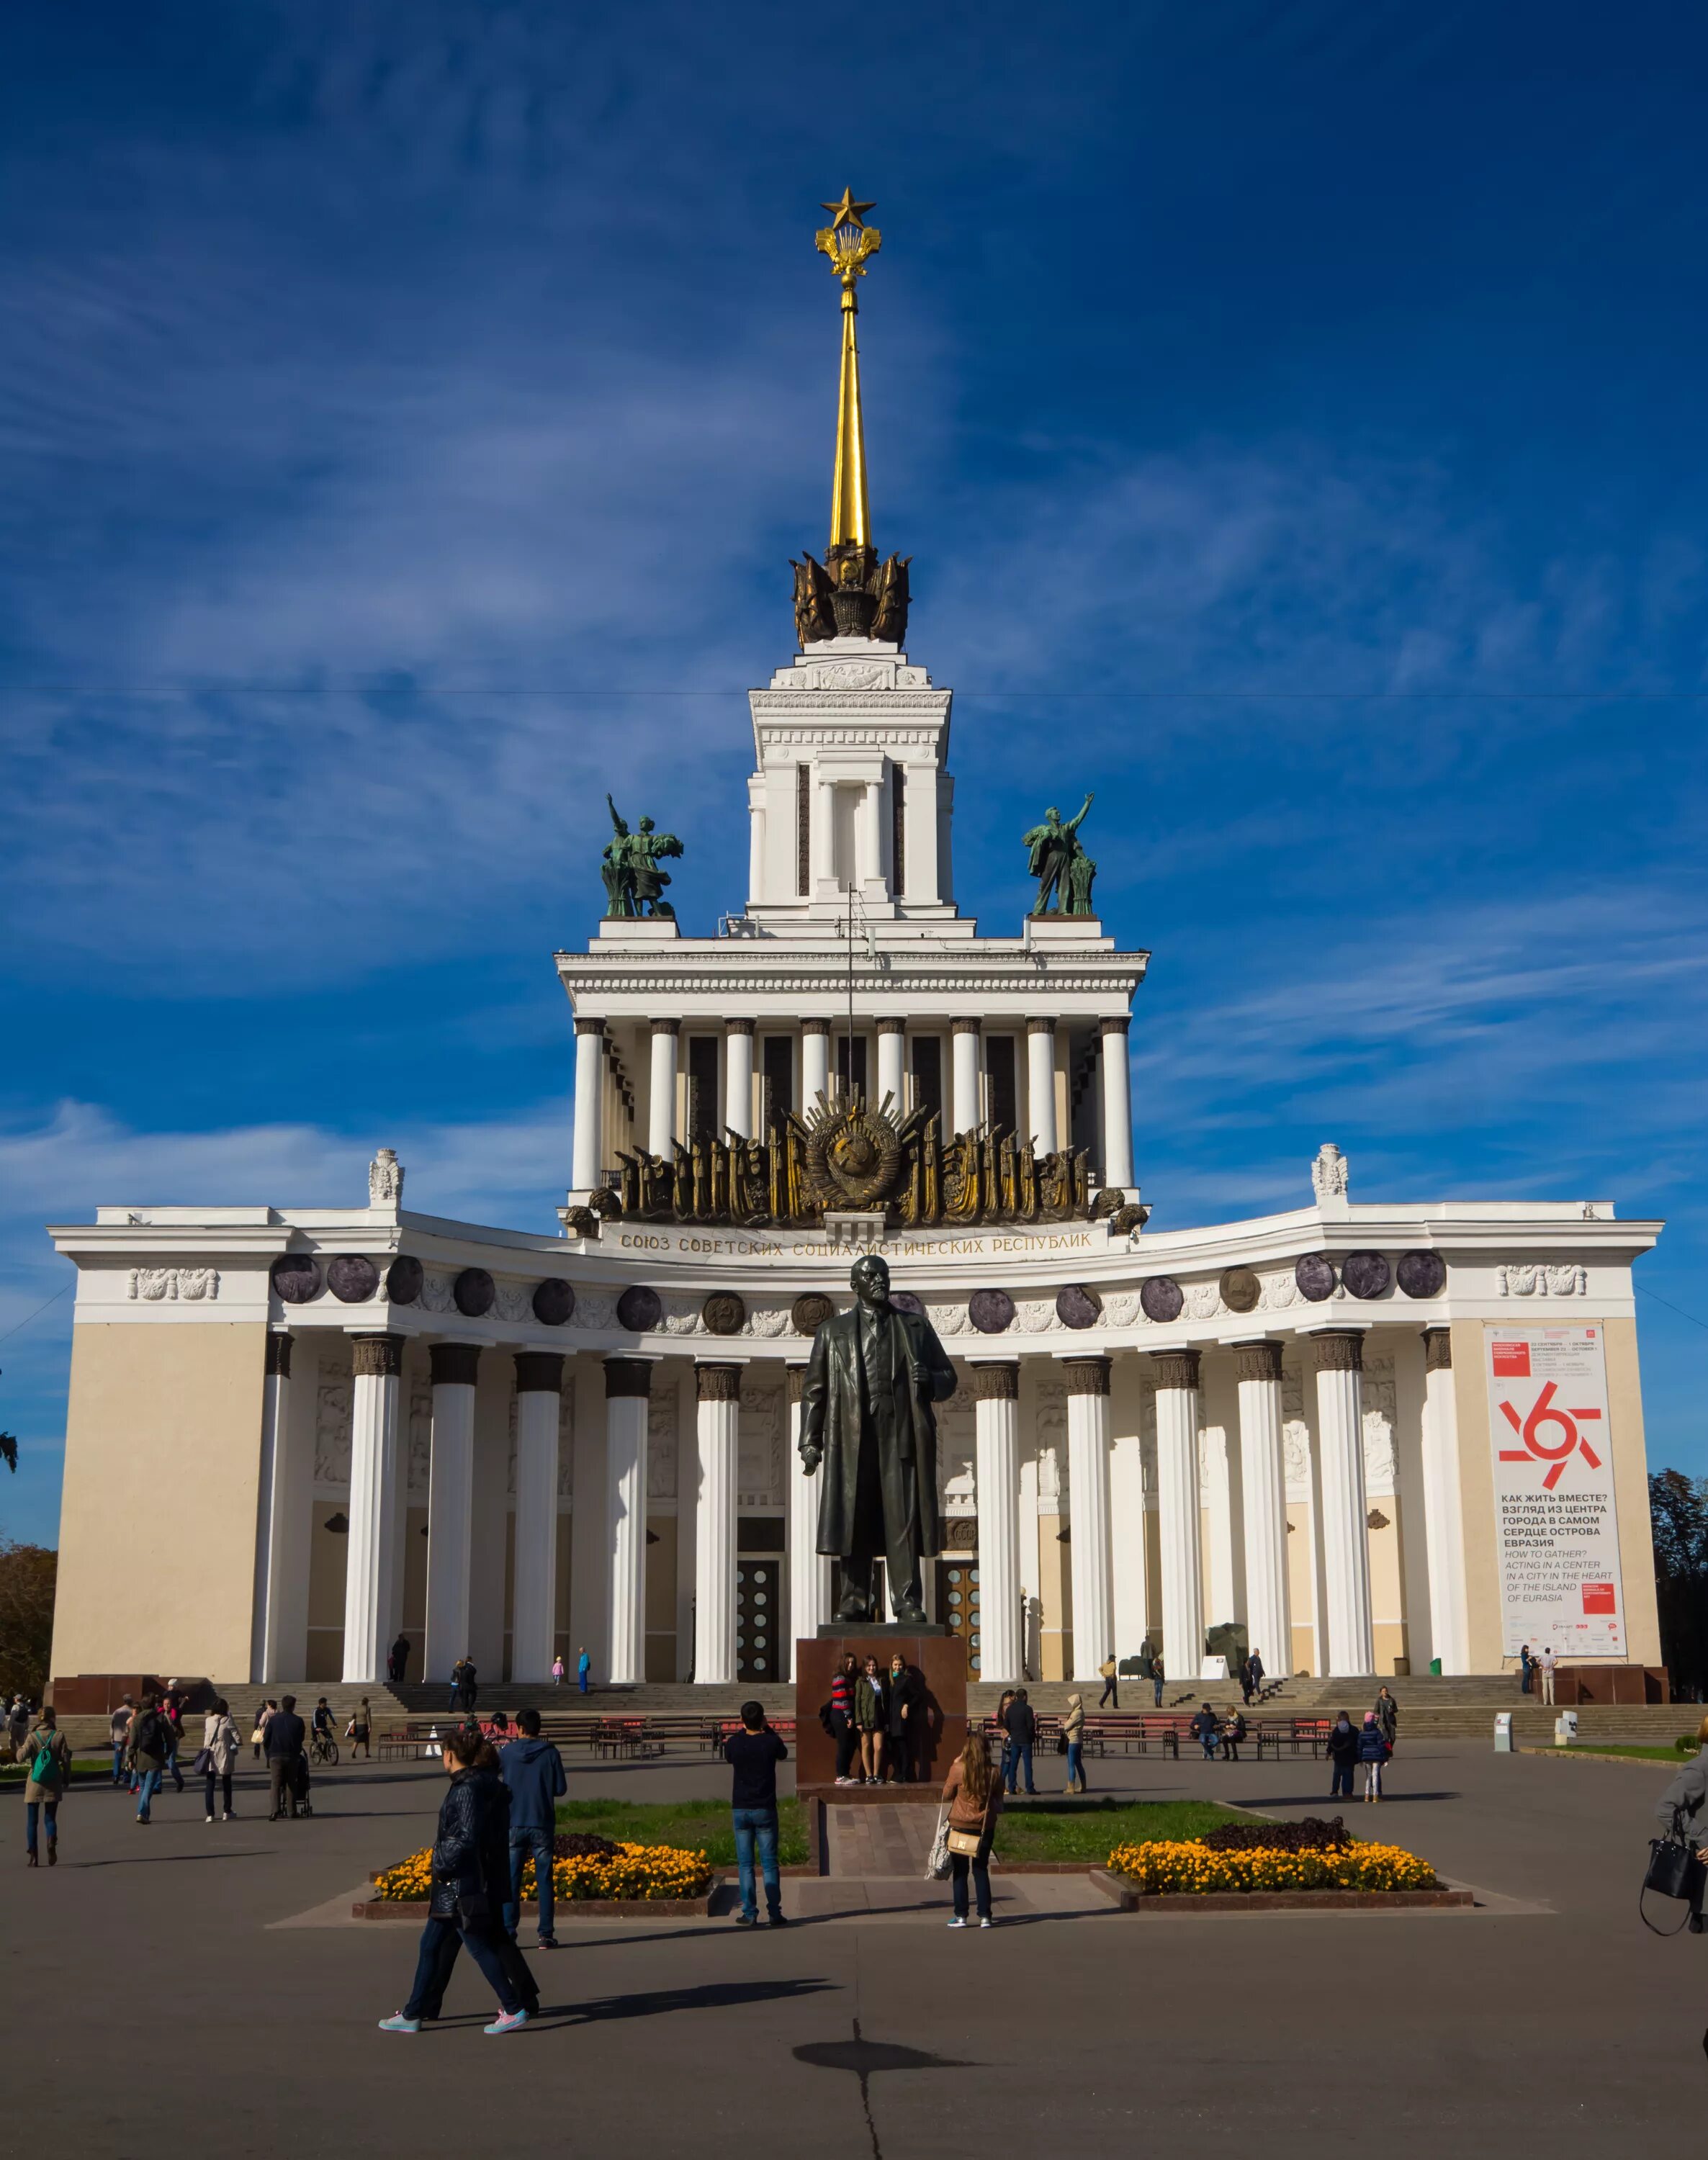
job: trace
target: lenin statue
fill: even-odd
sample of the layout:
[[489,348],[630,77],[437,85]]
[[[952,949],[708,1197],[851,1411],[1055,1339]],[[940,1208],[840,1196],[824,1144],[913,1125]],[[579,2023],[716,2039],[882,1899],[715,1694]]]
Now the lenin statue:
[[869,1254],[850,1272],[856,1306],[825,1321],[815,1333],[805,1386],[800,1451],[808,1477],[825,1464],[816,1549],[838,1559],[838,1623],[873,1620],[873,1560],[885,1555],[893,1612],[897,1622],[924,1624],[921,1562],[940,1550],[934,1402],[947,1399],[957,1385],[955,1373],[927,1321],[890,1304],[888,1268],[882,1259]]

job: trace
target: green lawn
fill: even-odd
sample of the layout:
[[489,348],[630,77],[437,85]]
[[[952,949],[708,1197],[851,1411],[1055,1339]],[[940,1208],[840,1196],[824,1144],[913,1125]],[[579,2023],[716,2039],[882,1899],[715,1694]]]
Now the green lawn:
[[1010,1861],[1103,1861],[1117,1844],[1191,1840],[1228,1822],[1258,1820],[1243,1811],[1206,1801],[1135,1803],[1112,1799],[1063,1798],[1009,1803],[999,1819],[994,1845],[999,1859]]
[[[597,1834],[615,1841],[671,1846],[704,1852],[712,1867],[735,1867],[735,1841],[729,1803],[710,1799],[671,1803],[559,1802],[556,1812],[560,1830]],[[792,1799],[779,1800],[779,1859],[785,1865],[805,1862],[808,1856],[807,1835],[801,1803]]]
[[[97,1755],[77,1755],[73,1758],[72,1768],[74,1777],[86,1774],[103,1773],[110,1776],[112,1762],[111,1751]],[[26,1775],[26,1766],[20,1763],[0,1765],[0,1781],[23,1782]]]
[[1596,1742],[1578,1743],[1557,1750],[1537,1751],[1565,1755],[1609,1756],[1670,1763],[1680,1768],[1692,1758],[1695,1748],[1693,1742],[1692,1755],[1682,1755],[1674,1747]]

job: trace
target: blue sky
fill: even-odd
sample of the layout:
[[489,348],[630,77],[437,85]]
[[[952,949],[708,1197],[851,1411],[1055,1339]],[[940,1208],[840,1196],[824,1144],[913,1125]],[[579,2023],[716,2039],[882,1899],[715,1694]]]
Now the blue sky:
[[838,18],[776,7],[164,4],[19,10],[0,88],[0,700],[8,808],[0,907],[0,1422],[22,1436],[24,1467],[0,1483],[0,1534],[55,1534],[71,1299],[40,1226],[110,1201],[356,1202],[374,1144],[398,1145],[419,1207],[548,1228],[567,1177],[571,1032],[549,955],[591,926],[603,791],[683,833],[679,910],[703,933],[742,896],[749,687],[792,651],[787,555],[825,537],[837,336],[834,284],[810,245],[818,202],[851,182],[885,234],[861,314],[876,537],[915,557],[911,655],[954,688],[959,900],[991,930],[1013,930],[1029,891],[1017,838],[1046,802],[1093,786],[1102,911],[1121,939],[1155,951],[1133,1037],[1140,1174],[1158,1228],[1296,1205],[1321,1139],[1349,1153],[1355,1197],[1599,1197],[1672,1225],[1639,1277],[1652,1459],[1707,1472],[1703,830],[1708,633],[1703,359],[1708,20],[1677,7],[1236,4],[1055,13],[1003,3]]

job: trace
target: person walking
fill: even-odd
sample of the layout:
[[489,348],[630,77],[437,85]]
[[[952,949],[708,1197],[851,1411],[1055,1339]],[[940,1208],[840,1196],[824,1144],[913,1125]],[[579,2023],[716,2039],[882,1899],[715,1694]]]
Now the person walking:
[[1219,1741],[1219,1721],[1211,1705],[1206,1700],[1191,1721],[1190,1731],[1199,1740],[1206,1762],[1215,1759]]
[[1544,1705],[1553,1706],[1555,1700],[1555,1677],[1557,1661],[1550,1646],[1545,1645],[1539,1659],[1542,1699]]
[[170,1743],[164,1771],[173,1778],[176,1792],[182,1794],[186,1787],[179,1763],[179,1751],[182,1736],[182,1697],[176,1678],[169,1680],[160,1706],[170,1728]]
[[552,1680],[554,1686],[562,1687],[565,1681],[566,1669],[563,1656],[560,1652],[554,1656],[551,1671]]
[[1389,1752],[1392,1752],[1395,1742],[1399,1711],[1398,1703],[1385,1684],[1379,1690],[1373,1706],[1375,1719]]
[[855,1722],[859,1732],[862,1784],[882,1784],[885,1756],[886,1687],[875,1656],[868,1654],[854,1690]]
[[1352,1795],[1353,1766],[1359,1756],[1359,1737],[1345,1711],[1342,1710],[1326,1738],[1326,1750],[1332,1767],[1331,1799],[1342,1796],[1350,1799]]
[[1373,1711],[1365,1713],[1363,1729],[1358,1737],[1358,1759],[1364,1765],[1365,1777],[1363,1797],[1367,1802],[1379,1802],[1382,1798],[1382,1768],[1389,1752]]
[[135,1709],[134,1699],[127,1694],[122,1696],[121,1704],[110,1715],[110,1736],[112,1748],[112,1784],[121,1788],[129,1781],[126,1761],[129,1732]]
[[465,1659],[460,1656],[454,1664],[449,1675],[448,1710],[454,1713],[460,1706]]
[[160,1789],[171,1743],[171,1726],[153,1692],[146,1692],[131,1729],[130,1750],[138,1804],[136,1820],[141,1825],[150,1823],[153,1798]]
[[1005,1720],[1008,1736],[1006,1793],[1015,1794],[1019,1779],[1024,1775],[1024,1790],[1028,1796],[1036,1797],[1033,1777],[1033,1749],[1036,1732],[1036,1717],[1029,1703],[1025,1689],[1017,1690],[1008,1707]]
[[371,1714],[369,1699],[365,1695],[359,1699],[359,1703],[346,1727],[346,1737],[351,1742],[351,1762],[356,1759],[356,1752],[359,1748],[366,1758],[371,1759]]
[[257,1716],[251,1737],[254,1758],[258,1763],[263,1760],[267,1731],[271,1719],[278,1714],[278,1703],[272,1699],[266,1699]]
[[1250,1652],[1247,1663],[1254,1694],[1260,1698],[1266,1674],[1259,1649],[1254,1649]]
[[579,1650],[577,1665],[579,1690],[584,1695],[589,1691],[591,1664],[589,1654],[584,1646]]
[[1253,1700],[1254,1689],[1250,1659],[1249,1655],[1240,1660],[1236,1676],[1242,1692],[1243,1704],[1249,1707]]
[[742,1729],[725,1742],[725,1756],[732,1768],[731,1804],[741,1903],[735,1918],[737,1926],[755,1927],[758,1919],[755,1864],[756,1847],[759,1872],[763,1878],[769,1925],[778,1928],[787,1924],[781,1907],[778,1853],[777,1764],[787,1759],[787,1750],[781,1737],[768,1724],[762,1703],[751,1699],[740,1706]]
[[26,1766],[25,1799],[26,1865],[30,1867],[39,1867],[39,1822],[44,1816],[48,1864],[52,1868],[58,1861],[57,1819],[59,1804],[70,1783],[71,1757],[68,1740],[57,1729],[55,1711],[51,1707],[43,1707],[34,1731],[28,1735],[20,1755]]
[[1062,1732],[1066,1743],[1067,1767],[1067,1791],[1084,1794],[1088,1789],[1082,1763],[1085,1715],[1081,1695],[1076,1691],[1068,1695],[1067,1710],[1062,1722]]
[[918,1737],[923,1697],[921,1685],[899,1650],[892,1655],[887,1687],[886,1720],[890,1758],[896,1783],[905,1784],[912,1781],[916,1773]]
[[1153,1683],[1155,1707],[1159,1710],[1162,1709],[1165,1676],[1163,1659],[1160,1654],[1153,1655],[1151,1676]]
[[195,1763],[205,1778],[205,1821],[214,1822],[216,1782],[221,1789],[223,1820],[233,1820],[233,1772],[241,1742],[224,1699],[216,1697],[205,1715],[201,1746]]
[[[1705,1817],[1705,1803],[1708,1803],[1708,1716],[1702,1718],[1696,1732],[1699,1752],[1686,1763],[1660,1797],[1654,1809],[1665,1835],[1680,1838],[1695,1851],[1708,1835],[1708,1817]],[[1700,1867],[1694,1872],[1694,1885],[1687,1920],[1689,1932],[1701,1934],[1708,1926],[1701,1909],[1705,1872]]]
[[509,1796],[492,1751],[475,1726],[454,1727],[443,1740],[443,1763],[450,1783],[442,1804],[431,1857],[428,1915],[418,1946],[417,1970],[412,1991],[402,2009],[379,2022],[381,2031],[417,2035],[424,2017],[437,2017],[459,1947],[465,1947],[498,1998],[500,2016],[482,2029],[489,2035],[507,2034],[525,2027],[529,2015],[520,1981],[532,1984],[519,1952],[507,1948],[501,1919],[511,1888],[508,1839]]
[[541,1737],[541,1716],[537,1709],[525,1708],[516,1720],[518,1737],[499,1752],[500,1773],[510,1797],[508,1850],[510,1896],[504,1913],[505,1932],[513,1938],[519,1928],[522,1874],[530,1856],[535,1863],[537,1940],[540,1949],[555,1949],[553,1853],[556,1800],[567,1792],[567,1779],[559,1752],[553,1743]]
[[989,1861],[996,1824],[1004,1804],[1004,1785],[995,1773],[984,1732],[970,1728],[963,1748],[951,1765],[941,1794],[948,1810],[947,1830],[949,1846],[953,1911],[948,1927],[964,1930],[968,1919],[968,1878],[970,1874],[980,1929],[993,1926]]
[[401,1632],[388,1654],[387,1674],[387,1682],[394,1685],[404,1684],[411,1648],[408,1637]]
[[1107,1705],[1118,1711],[1119,1707],[1118,1686],[1119,1668],[1114,1655],[1112,1651],[1098,1669],[1104,1685],[1098,1706],[1100,1710]]
[[836,1747],[836,1784],[846,1786],[859,1782],[850,1773],[858,1746],[854,1699],[858,1679],[858,1665],[853,1653],[845,1653],[831,1680],[828,1709],[830,1728]]
[[[295,1695],[283,1695],[278,1711],[267,1723],[265,1744],[270,1797],[269,1822],[288,1814],[293,1820],[298,1816],[299,1799],[306,1788],[305,1728],[303,1719],[295,1713]],[[309,1812],[305,1798],[302,1799],[302,1812]]]
[[1520,1691],[1528,1695],[1533,1692],[1533,1678],[1534,1664],[1528,1643],[1522,1645],[1519,1655],[1520,1679]]
[[994,1720],[999,1737],[999,1760],[998,1773],[1005,1786],[1008,1788],[1012,1747],[1006,1731],[1007,1711],[1015,1697],[1015,1690],[1005,1687],[1000,1694]]
[[475,1710],[478,1700],[478,1674],[476,1666],[471,1657],[465,1654],[462,1662],[461,1706],[465,1715],[472,1715]]

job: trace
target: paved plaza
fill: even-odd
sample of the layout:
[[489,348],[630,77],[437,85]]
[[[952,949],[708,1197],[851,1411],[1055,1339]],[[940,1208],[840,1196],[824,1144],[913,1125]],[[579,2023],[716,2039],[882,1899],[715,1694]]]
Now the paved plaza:
[[[471,2110],[504,2152],[812,2153],[830,2160],[932,2160],[984,2138],[1008,2155],[1114,2152],[1495,2153],[1523,2139],[1556,2155],[1696,2152],[1708,2080],[1700,2042],[1708,2015],[1708,1942],[1657,1940],[1638,1925],[1635,1895],[1664,1767],[1497,1758],[1480,1743],[1402,1745],[1379,1829],[1481,1893],[1475,1913],[1155,1918],[1119,1915],[1072,1876],[998,1877],[999,1927],[989,1934],[947,1933],[947,1889],[896,1872],[789,1882],[790,1930],[739,1932],[726,1919],[569,1924],[538,1965],[547,2014],[501,2048],[480,2035],[491,2000],[464,1960],[447,2006],[455,2021],[410,2040],[373,2030],[407,1994],[416,1929],[340,1918],[368,1872],[428,1840],[444,1781],[434,1769],[361,1764],[320,1778],[313,1821],[267,1825],[257,1779],[243,1778],[235,1823],[205,1825],[197,1790],[164,1797],[148,1830],[107,1789],[78,1789],[63,1806],[65,1864],[26,1874],[18,1796],[0,1798],[8,1887],[0,1943],[15,2127],[53,2123],[57,2144],[122,2160],[157,2152],[162,2081],[230,2154],[420,2152]],[[1291,1817],[1323,1808],[1321,1764],[1129,1764],[1139,1797],[1209,1796]],[[683,1799],[727,1789],[727,1773],[704,1761],[571,1767],[572,1798]],[[831,1850],[896,1867],[888,1840],[832,1839]],[[1089,1766],[1101,1790],[1117,1766]]]

